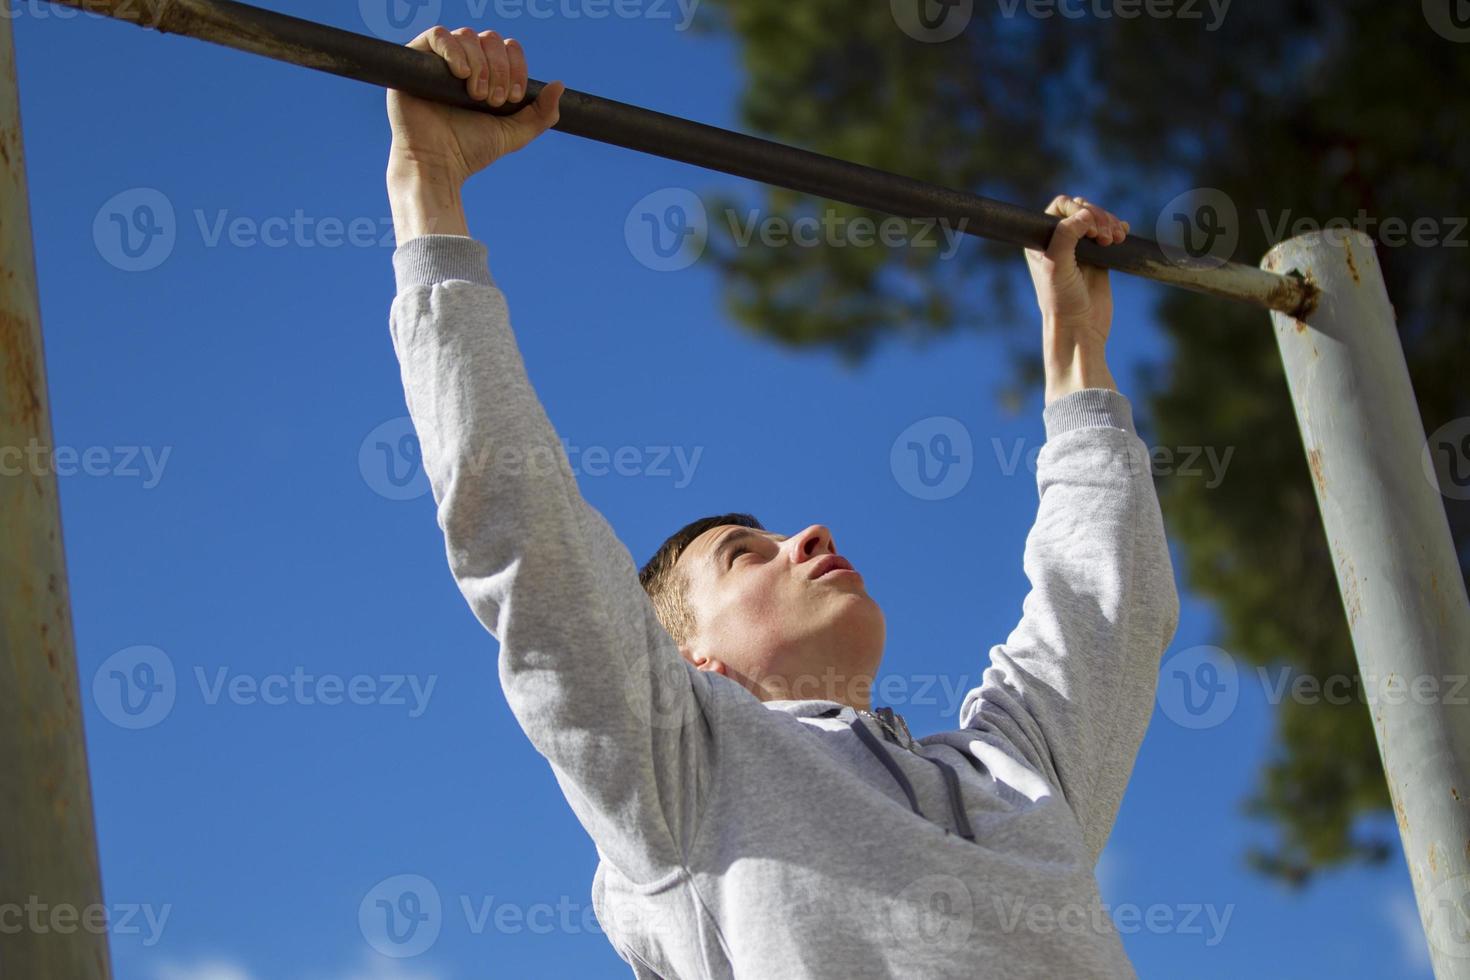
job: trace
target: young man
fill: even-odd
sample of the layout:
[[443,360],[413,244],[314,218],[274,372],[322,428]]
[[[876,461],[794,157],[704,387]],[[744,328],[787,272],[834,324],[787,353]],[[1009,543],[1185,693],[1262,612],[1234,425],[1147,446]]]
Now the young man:
[[[515,716],[554,774],[602,858],[591,886],[599,922],[638,978],[1100,977],[1133,974],[1098,892],[1094,867],[1110,830],[1153,704],[1158,663],[1176,627],[1178,604],[1146,453],[1102,356],[1112,314],[1107,273],[1077,265],[1074,246],[1085,235],[1105,245],[1124,239],[1128,226],[1080,198],[1056,198],[1048,211],[1063,218],[1046,253],[1026,252],[1042,312],[1047,442],[1038,459],[1040,510],[1023,555],[1031,586],[1020,621],[962,705],[958,728],[915,740],[892,711],[872,712],[867,695],[884,648],[884,615],[820,524],[788,536],[767,532],[746,514],[707,518],[671,537],[641,572],[600,513],[583,501],[560,442],[530,385],[483,244],[470,237],[458,195],[465,180],[554,125],[563,85],[551,82],[533,104],[506,118],[450,109],[389,93],[393,141],[387,178],[398,239],[390,329],[454,576],[475,614],[500,644],[500,680]],[[430,30],[410,45],[442,56],[476,99],[519,101],[528,73],[520,45],[493,32]]]

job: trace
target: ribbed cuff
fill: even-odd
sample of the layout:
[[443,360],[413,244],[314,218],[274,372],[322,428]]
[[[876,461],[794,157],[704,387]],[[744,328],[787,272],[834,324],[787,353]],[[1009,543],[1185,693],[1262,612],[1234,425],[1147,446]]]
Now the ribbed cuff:
[[1077,428],[1101,426],[1117,428],[1136,435],[1129,400],[1119,392],[1110,389],[1090,388],[1071,393],[1053,402],[1044,409],[1043,415],[1048,441]]
[[397,288],[400,293],[416,285],[432,285],[452,280],[458,280],[492,286],[496,285],[488,269],[488,249],[486,244],[474,238],[456,235],[432,234],[417,237],[399,245],[392,256]]

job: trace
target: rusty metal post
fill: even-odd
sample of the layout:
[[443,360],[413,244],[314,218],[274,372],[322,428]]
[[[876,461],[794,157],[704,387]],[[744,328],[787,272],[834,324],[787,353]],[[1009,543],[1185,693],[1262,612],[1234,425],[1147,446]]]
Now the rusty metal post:
[[[1420,913],[1438,979],[1470,979],[1470,708],[1466,707],[1470,666],[1470,605],[1441,498],[1420,465],[1426,438],[1372,239],[1362,233],[1328,230],[1279,243],[1261,265],[1271,271],[1300,270],[1321,289],[1317,308],[1305,321],[1277,312],[1272,317],[1331,552]],[[1303,609],[1303,616],[1330,612]]]
[[0,16],[0,273],[0,506],[0,977],[100,980],[111,975],[100,880],[55,473],[49,464],[52,433],[44,368],[11,18]]

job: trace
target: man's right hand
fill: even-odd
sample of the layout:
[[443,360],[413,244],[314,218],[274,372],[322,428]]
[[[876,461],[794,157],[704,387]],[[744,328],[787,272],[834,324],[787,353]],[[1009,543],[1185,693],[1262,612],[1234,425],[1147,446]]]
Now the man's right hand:
[[[565,87],[559,80],[548,83],[533,103],[506,117],[446,106],[389,89],[386,104],[392,131],[389,172],[442,182],[457,189],[464,181],[503,156],[524,147],[559,120],[559,99]],[[447,62],[456,77],[464,79],[470,96],[495,107],[522,99],[528,79],[526,59],[519,41],[503,38],[495,31],[476,32],[468,26],[452,31],[441,25],[429,29],[408,44],[410,48],[437,54]]]

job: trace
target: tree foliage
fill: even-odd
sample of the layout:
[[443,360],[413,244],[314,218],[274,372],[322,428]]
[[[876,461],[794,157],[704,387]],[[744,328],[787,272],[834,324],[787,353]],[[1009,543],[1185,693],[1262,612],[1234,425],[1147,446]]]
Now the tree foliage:
[[[1236,260],[1254,264],[1275,241],[1335,218],[1358,224],[1375,237],[1427,431],[1470,413],[1469,275],[1463,174],[1470,172],[1470,44],[1454,43],[1432,29],[1421,4],[1376,2],[1235,4],[1214,31],[1205,19],[1099,17],[1093,4],[1087,17],[1028,17],[1026,2],[977,3],[964,32],[944,43],[922,43],[900,30],[890,5],[829,0],[711,0],[703,24],[737,37],[748,79],[740,110],[747,129],[783,142],[976,193],[1040,207],[1058,191],[1087,193],[1149,235],[1167,202],[1188,188],[1217,188],[1238,206]],[[1156,310],[1169,353],[1143,380],[1152,445],[1234,448],[1225,481],[1211,489],[1201,480],[1163,478],[1158,489],[1184,583],[1218,610],[1222,644],[1237,660],[1326,678],[1357,675],[1350,637],[1274,339],[1261,310],[1161,288]],[[731,312],[748,329],[788,346],[830,350],[854,365],[890,336],[917,342],[958,329],[993,329],[1013,351],[1020,385],[1035,384],[1039,366],[1029,354],[1035,318],[1018,310],[1016,249],[975,243],[943,262],[935,249],[740,247],[715,221],[711,241]],[[1274,750],[1245,809],[1264,821],[1263,844],[1247,856],[1261,871],[1298,883],[1334,863],[1383,859],[1392,843],[1365,830],[1364,816],[1381,815],[1390,804],[1365,704],[1298,703],[1287,697],[1278,705]],[[764,215],[814,215],[831,205],[805,195],[765,188],[758,206]],[[1470,505],[1445,498],[1462,565],[1470,565]],[[1434,229],[1404,243],[1386,219]],[[882,216],[839,205],[840,216]]]

